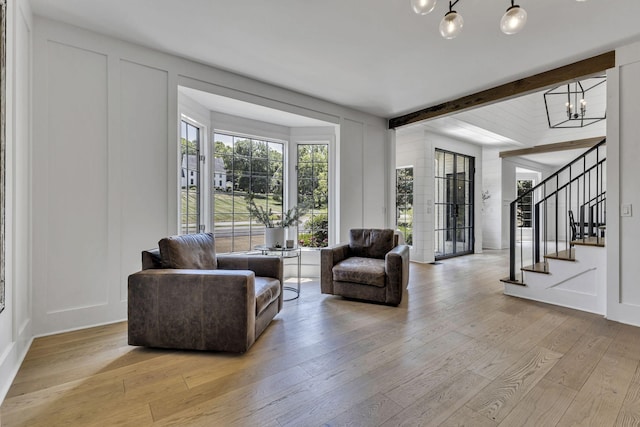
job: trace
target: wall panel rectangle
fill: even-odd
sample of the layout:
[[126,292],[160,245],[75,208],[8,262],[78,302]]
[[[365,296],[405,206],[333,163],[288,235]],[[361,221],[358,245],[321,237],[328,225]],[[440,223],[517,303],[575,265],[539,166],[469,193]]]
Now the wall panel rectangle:
[[340,170],[339,174],[340,190],[340,241],[344,242],[348,241],[349,229],[363,227],[363,155],[364,127],[363,123],[346,119],[341,123],[340,134],[340,147],[339,158]]
[[46,307],[47,313],[63,312],[75,309],[103,305],[107,303],[107,224],[107,56],[98,53],[55,42],[50,40],[47,44],[47,102],[46,109],[48,117],[47,140],[47,165],[46,184],[49,190],[47,197],[47,260]]
[[363,196],[363,223],[365,227],[374,228],[384,228],[386,223],[385,218],[385,209],[387,198],[387,188],[386,181],[388,176],[387,171],[390,167],[386,149],[387,150],[385,134],[381,129],[369,126],[365,126],[365,138],[363,144],[363,176],[369,177],[364,181]]
[[[637,218],[640,213],[640,196],[637,189],[638,185],[637,163],[640,156],[640,144],[638,144],[638,135],[640,131],[640,125],[637,119],[640,114],[640,104],[637,97],[640,92],[640,62],[636,62],[620,67],[620,141],[620,203],[633,205],[632,217],[620,217],[620,263],[621,267],[620,294],[621,304],[640,307],[640,288],[637,281],[640,276],[640,266],[637,255],[637,249],[640,238],[640,224]],[[608,244],[614,239],[608,240],[611,236],[607,234]]]
[[120,117],[121,187],[122,216],[121,221],[121,269],[122,273],[121,290],[121,298],[126,299],[126,281],[128,275],[140,269],[141,250],[156,247],[158,240],[167,234],[168,211],[167,188],[170,182],[177,183],[177,178],[171,181],[170,176],[178,174],[177,165],[168,165],[168,153],[167,140],[174,141],[177,151],[177,128],[175,141],[167,136],[168,106],[168,75],[166,71],[123,60],[120,63]]

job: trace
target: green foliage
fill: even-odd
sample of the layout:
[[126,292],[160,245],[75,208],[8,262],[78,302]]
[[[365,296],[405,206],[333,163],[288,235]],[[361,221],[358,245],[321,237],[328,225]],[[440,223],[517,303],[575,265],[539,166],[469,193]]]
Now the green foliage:
[[255,218],[259,222],[269,228],[280,227],[287,228],[296,225],[300,222],[300,218],[304,213],[296,205],[282,214],[278,221],[278,215],[273,213],[272,208],[266,208],[261,205],[260,206],[256,205],[254,193],[248,193],[245,198],[247,208],[251,217]]
[[298,200],[310,209],[326,208],[328,204],[328,146],[321,144],[309,144],[307,145],[299,145],[298,150]]
[[189,141],[184,138],[181,138],[181,151],[182,155],[195,155],[199,153],[198,141]]
[[517,180],[517,198],[523,197],[518,204],[517,211],[517,227],[531,227],[532,194],[529,192],[533,186],[533,180]]
[[267,194],[271,193],[281,195],[283,190],[283,154],[272,146],[275,144],[259,140],[234,138],[233,146],[220,141],[214,141],[215,157],[222,158],[228,178],[233,180],[233,191],[251,192],[257,194]]
[[328,246],[328,217],[326,213],[315,215],[304,223],[303,228],[304,232],[299,233],[299,245],[305,247],[324,247]]
[[413,203],[413,170],[412,166],[407,168],[401,168],[396,170],[396,192],[397,226],[404,234],[406,244],[411,245],[412,243]]
[[399,222],[397,226],[399,230],[403,232],[405,243],[408,245],[412,245],[412,224],[408,223]]
[[413,167],[409,168],[401,168],[396,170],[396,191],[397,197],[396,204],[398,207],[405,206],[410,207],[413,203]]

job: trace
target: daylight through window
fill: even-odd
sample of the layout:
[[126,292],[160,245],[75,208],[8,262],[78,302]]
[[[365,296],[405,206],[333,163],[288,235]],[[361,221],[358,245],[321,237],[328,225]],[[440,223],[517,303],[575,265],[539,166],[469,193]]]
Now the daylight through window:
[[328,246],[328,232],[329,222],[328,218],[329,182],[328,174],[329,168],[328,144],[298,144],[297,149],[297,164],[298,190],[297,199],[299,207],[303,209],[305,213],[299,226],[298,235],[299,246],[316,248]]
[[396,168],[396,216],[397,228],[403,232],[406,244],[412,245],[413,219],[413,167]]
[[283,212],[284,166],[284,143],[220,133],[214,133],[213,197],[213,226],[216,244],[216,251],[221,253],[228,252],[249,251],[257,245],[264,243],[264,232],[265,226],[250,216],[247,206],[247,195],[253,195],[256,206],[261,206],[275,217],[279,218]]
[[198,233],[201,229],[200,212],[200,191],[201,185],[200,174],[200,129],[185,120],[181,120],[181,154],[180,185],[181,189],[180,194],[180,234]]

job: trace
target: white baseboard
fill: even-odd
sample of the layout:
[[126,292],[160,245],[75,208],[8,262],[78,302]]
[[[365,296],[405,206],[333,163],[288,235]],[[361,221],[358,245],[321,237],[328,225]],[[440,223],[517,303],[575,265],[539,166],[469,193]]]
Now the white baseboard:
[[[0,357],[0,405],[2,404],[16,376],[33,341],[33,337],[28,339],[12,342],[5,352]],[[23,328],[23,330],[27,330],[30,328]],[[20,345],[21,342],[25,344]]]

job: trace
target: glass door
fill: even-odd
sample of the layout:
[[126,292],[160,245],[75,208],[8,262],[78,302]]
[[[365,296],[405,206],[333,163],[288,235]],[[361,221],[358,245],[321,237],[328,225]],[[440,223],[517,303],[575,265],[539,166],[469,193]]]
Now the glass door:
[[436,149],[435,154],[435,232],[434,247],[436,260],[473,253],[474,243],[474,176],[475,170],[473,157]]

